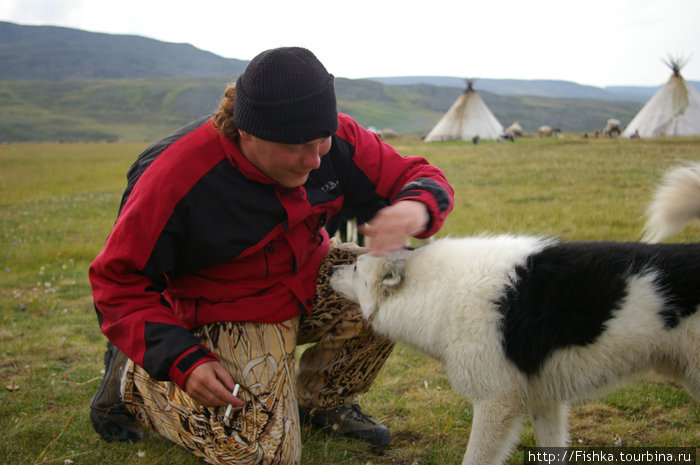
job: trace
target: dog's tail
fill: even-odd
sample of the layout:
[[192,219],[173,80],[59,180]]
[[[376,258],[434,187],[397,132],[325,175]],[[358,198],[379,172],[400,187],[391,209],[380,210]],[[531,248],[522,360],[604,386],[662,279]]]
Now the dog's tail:
[[667,171],[662,182],[657,189],[653,200],[647,209],[647,220],[642,241],[652,243],[659,242],[678,231],[695,218],[700,218],[700,162],[684,166],[680,166]]

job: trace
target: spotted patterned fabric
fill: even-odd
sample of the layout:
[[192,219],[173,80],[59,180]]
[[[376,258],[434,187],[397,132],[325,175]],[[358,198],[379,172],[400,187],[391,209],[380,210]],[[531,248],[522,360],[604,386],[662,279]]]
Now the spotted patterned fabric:
[[352,243],[340,244],[332,241],[332,246],[321,266],[318,274],[314,309],[312,313],[301,317],[298,344],[316,343],[304,351],[299,362],[297,386],[299,404],[308,408],[324,410],[358,402],[357,395],[367,391],[394,347],[389,339],[375,334],[364,321],[358,306],[337,294],[330,287],[329,280],[332,266],[354,263],[358,255],[367,251]]
[[[242,386],[238,395],[245,403],[244,407],[233,410],[231,417],[224,423],[225,408],[207,408],[200,405],[173,383],[154,380],[140,367],[129,360],[123,385],[124,402],[143,426],[180,445],[211,464],[299,464],[301,459],[301,447],[298,405],[316,409],[327,409],[357,402],[357,396],[368,390],[394,347],[389,340],[376,335],[364,324],[358,307],[334,293],[329,286],[330,271],[333,265],[352,263],[363,250],[356,245],[333,243],[320,269],[317,284],[315,305],[312,313],[277,324],[242,322],[225,322],[209,324],[195,330],[194,334],[213,351],[232,376]],[[294,355],[297,344],[307,345],[296,368]]]

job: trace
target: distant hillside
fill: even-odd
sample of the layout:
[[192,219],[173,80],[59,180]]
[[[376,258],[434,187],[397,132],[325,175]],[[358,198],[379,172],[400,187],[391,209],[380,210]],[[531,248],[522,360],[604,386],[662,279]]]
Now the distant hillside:
[[[108,79],[182,77],[225,77],[231,79],[243,71],[248,61],[223,58],[188,44],[175,44],[137,36],[96,33],[62,27],[46,26],[28,26],[0,21],[0,80]],[[620,86],[601,88],[554,80],[477,79],[475,88],[480,91],[503,95],[611,100],[646,102],[659,87]],[[400,77],[378,77],[366,79],[386,84],[399,85],[428,84],[439,87],[464,88],[464,79],[458,77],[436,76],[404,76]],[[700,82],[693,83],[700,91]]]
[[45,26],[26,26],[0,21],[0,80],[51,80],[84,79],[154,78],[171,77],[232,77],[241,73],[248,62],[234,59],[226,59],[186,44],[168,43],[136,36],[102,34],[61,27]]
[[[164,136],[188,121],[211,112],[217,108],[226,84],[243,71],[247,62],[219,57],[186,44],[174,44],[133,36],[101,34],[51,26],[22,26],[0,21],[0,142],[55,141],[150,141]],[[607,119],[613,117],[627,123],[641,107],[641,103],[611,101],[605,91],[560,81],[483,80],[478,80],[475,87],[494,114],[505,127],[517,120],[526,132],[535,132],[540,125],[551,125],[565,132],[592,132],[604,126]],[[454,102],[464,88],[463,80],[456,78],[435,78],[437,84],[401,82],[397,85],[373,81],[336,78],[338,109],[353,116],[361,125],[392,129],[400,134],[426,134]]]
[[[228,79],[224,78],[164,78],[150,79],[35,81],[0,81],[0,142],[59,141],[151,141],[164,136],[190,120],[214,111],[217,107]],[[401,134],[426,134],[458,97],[461,89],[428,85],[392,86],[370,81],[337,78],[338,110],[352,115],[361,125],[392,129]],[[535,132],[540,125],[547,124],[560,128],[566,132],[591,132],[603,127],[607,118],[614,117],[628,123],[642,105],[628,102],[613,102],[579,99],[552,99],[533,97],[508,97],[480,91],[481,96],[505,127],[518,120],[526,132]]]
[[[525,95],[538,97],[590,99],[614,101],[646,102],[661,86],[650,87],[638,86],[611,86],[602,88],[591,86],[586,86],[567,81],[547,80],[488,79],[476,79],[474,87],[478,90],[503,95],[521,96]],[[460,78],[441,76],[403,76],[401,77],[374,77],[366,79],[386,84],[397,85],[428,84],[447,87],[454,87],[462,89],[465,87],[465,80]],[[693,85],[700,91],[700,82],[694,81],[688,81]]]

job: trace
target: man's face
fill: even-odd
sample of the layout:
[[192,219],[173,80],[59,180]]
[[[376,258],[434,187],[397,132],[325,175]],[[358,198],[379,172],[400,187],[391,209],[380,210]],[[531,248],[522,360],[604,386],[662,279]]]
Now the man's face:
[[256,137],[244,131],[239,131],[240,135],[239,142],[240,149],[244,156],[255,166],[268,176],[284,187],[293,188],[303,185],[308,178],[310,172],[320,166],[320,160],[331,148],[331,137],[315,139],[303,144],[287,144],[268,141]]

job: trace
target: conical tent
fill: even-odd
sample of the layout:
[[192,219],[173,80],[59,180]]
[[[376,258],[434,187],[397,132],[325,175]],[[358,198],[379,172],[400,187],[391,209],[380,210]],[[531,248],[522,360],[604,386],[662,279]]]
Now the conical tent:
[[635,135],[642,137],[676,136],[687,135],[700,135],[700,93],[680,75],[680,71],[684,63],[679,59],[669,59],[667,65],[672,69],[673,73],[669,79],[639,111],[622,133],[622,137],[631,137]]
[[483,139],[496,139],[504,133],[503,127],[473,88],[472,81],[467,81],[467,89],[463,92],[446,113],[424,139],[426,142],[454,140],[471,140],[476,137]]

